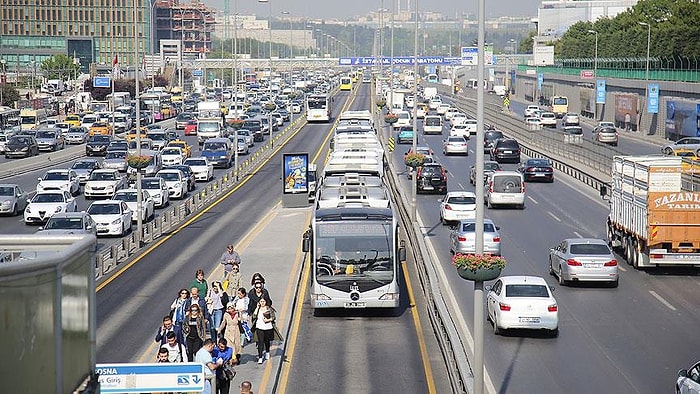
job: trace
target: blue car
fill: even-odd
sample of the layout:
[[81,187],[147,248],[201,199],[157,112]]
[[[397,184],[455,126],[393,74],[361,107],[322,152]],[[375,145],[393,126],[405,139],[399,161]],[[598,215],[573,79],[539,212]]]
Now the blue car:
[[397,143],[399,144],[408,143],[412,143],[414,134],[413,131],[413,126],[401,126],[396,129],[397,133]]

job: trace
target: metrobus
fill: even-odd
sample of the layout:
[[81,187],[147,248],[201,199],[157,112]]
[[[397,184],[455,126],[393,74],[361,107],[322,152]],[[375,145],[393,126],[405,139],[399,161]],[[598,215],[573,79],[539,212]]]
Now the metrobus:
[[557,118],[562,118],[568,111],[568,98],[564,96],[553,96],[550,102],[551,112],[555,113]]
[[352,89],[352,83],[353,81],[351,77],[347,76],[344,76],[340,78],[339,90],[344,91],[348,91]]
[[331,119],[331,106],[332,98],[325,94],[312,94],[307,97],[306,102],[306,120],[310,122],[314,121],[319,122],[329,122]]
[[439,81],[438,76],[437,74],[431,73],[432,74],[428,74],[426,80],[429,83],[438,83]]

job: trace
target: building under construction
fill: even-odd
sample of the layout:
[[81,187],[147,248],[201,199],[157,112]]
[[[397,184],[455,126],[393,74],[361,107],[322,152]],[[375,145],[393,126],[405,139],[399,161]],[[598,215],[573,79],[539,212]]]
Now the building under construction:
[[183,50],[184,55],[203,54],[199,57],[211,51],[212,43],[212,34],[214,30],[216,10],[208,7],[196,0],[186,4],[171,0],[158,0],[155,5],[156,9],[155,16],[155,31],[156,43],[153,52],[158,52],[158,42],[162,39],[180,40]]

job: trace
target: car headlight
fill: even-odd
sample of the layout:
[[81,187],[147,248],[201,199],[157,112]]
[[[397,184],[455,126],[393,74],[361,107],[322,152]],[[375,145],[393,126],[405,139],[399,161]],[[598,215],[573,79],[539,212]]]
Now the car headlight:
[[59,206],[57,208],[56,206],[55,213],[60,213],[63,209],[63,207]]
[[114,225],[121,224],[122,222],[122,218],[120,218],[122,217],[118,218],[110,223],[110,224]]
[[116,187],[113,185],[107,185],[106,188],[108,190],[112,190]]
[[29,147],[22,147],[20,150],[24,152],[29,150]]
[[25,213],[31,213],[30,205],[27,205],[25,209]]

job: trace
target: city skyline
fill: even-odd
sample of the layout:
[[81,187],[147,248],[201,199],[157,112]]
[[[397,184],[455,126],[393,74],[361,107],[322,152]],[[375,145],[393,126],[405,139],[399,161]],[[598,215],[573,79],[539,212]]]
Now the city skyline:
[[[409,6],[411,10],[415,7],[414,0],[399,0],[401,4],[387,0],[356,0],[349,3],[342,3],[333,1],[303,0],[271,0],[270,4],[262,3],[257,0],[242,1],[236,0],[228,0],[233,14],[235,6],[239,14],[253,14],[265,17],[270,13],[272,7],[272,16],[276,18],[280,16],[283,11],[288,12],[293,17],[306,17],[314,19],[325,19],[352,20],[383,8],[389,10],[393,9],[405,11]],[[520,0],[516,1],[487,2],[485,11],[487,19],[503,16],[511,16],[516,17],[529,16],[533,17],[537,16],[537,9],[542,0]],[[477,11],[476,1],[450,0],[429,3],[423,0],[418,0],[419,10],[422,13],[430,11],[439,13],[450,19],[455,19],[458,15],[467,14],[475,15]],[[224,0],[201,0],[205,5],[224,11]],[[339,9],[338,4],[342,4],[343,10]]]

